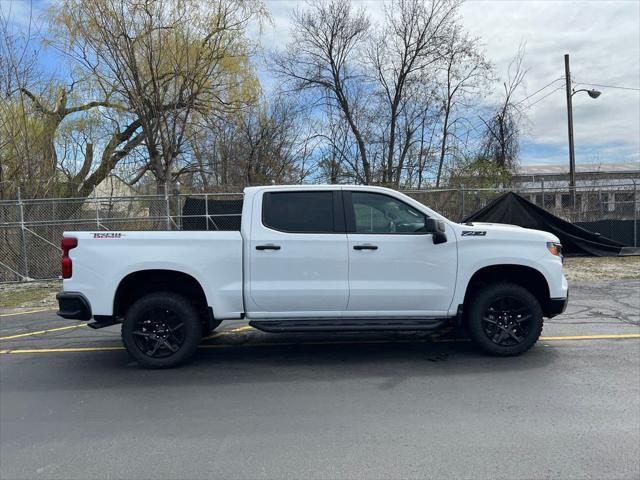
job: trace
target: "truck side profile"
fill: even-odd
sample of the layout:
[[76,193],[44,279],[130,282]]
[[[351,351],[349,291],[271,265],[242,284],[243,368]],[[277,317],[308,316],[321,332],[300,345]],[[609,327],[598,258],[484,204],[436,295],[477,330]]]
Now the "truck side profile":
[[553,317],[566,309],[568,290],[558,238],[550,233],[507,225],[454,223],[402,193],[381,187],[321,185],[253,187],[245,188],[240,231],[66,232],[62,242],[63,292],[58,295],[60,317],[87,321],[94,318],[90,326],[97,328],[122,323],[122,339],[127,350],[142,366],[152,368],[172,367],[191,358],[201,339],[225,320],[246,318],[251,326],[267,332],[313,331],[430,330],[452,322],[467,329],[471,337],[486,353],[505,356],[523,353],[535,344],[542,330],[543,317]]

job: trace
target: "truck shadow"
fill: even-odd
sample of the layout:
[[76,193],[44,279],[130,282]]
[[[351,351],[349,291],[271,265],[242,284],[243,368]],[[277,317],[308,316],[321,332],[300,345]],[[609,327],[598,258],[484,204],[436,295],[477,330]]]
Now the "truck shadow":
[[[406,380],[418,377],[465,376],[476,374],[495,375],[518,372],[527,375],[530,370],[547,369],[557,360],[559,349],[539,343],[530,351],[519,357],[500,358],[483,355],[470,341],[450,339],[436,341],[393,335],[355,336],[315,334],[285,335],[273,335],[258,333],[259,339],[254,338],[238,344],[226,342],[203,344],[190,364],[177,368],[165,370],[142,370],[122,350],[107,352],[82,352],[54,355],[46,362],[36,361],[38,366],[29,372],[32,381],[20,387],[38,391],[42,390],[68,388],[97,389],[152,388],[236,385],[245,383],[334,382],[374,379],[381,390],[391,390]],[[21,382],[19,370],[3,369],[3,383]]]

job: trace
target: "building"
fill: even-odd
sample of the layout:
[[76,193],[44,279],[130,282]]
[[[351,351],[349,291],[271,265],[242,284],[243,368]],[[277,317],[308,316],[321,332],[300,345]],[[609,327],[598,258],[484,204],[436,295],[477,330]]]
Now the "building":
[[597,216],[601,218],[638,219],[640,210],[640,161],[638,162],[594,164],[577,164],[576,169],[576,209],[572,209],[569,181],[568,165],[522,165],[512,179],[514,189],[534,203],[553,212],[559,216],[576,220]]

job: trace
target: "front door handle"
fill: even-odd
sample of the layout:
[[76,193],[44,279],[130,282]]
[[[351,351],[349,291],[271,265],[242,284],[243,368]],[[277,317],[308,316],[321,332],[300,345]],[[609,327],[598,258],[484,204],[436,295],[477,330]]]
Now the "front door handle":
[[364,244],[360,245],[356,245],[352,248],[355,250],[377,250],[378,248],[378,246],[369,244]]
[[258,245],[256,246],[256,250],[279,250],[282,248],[278,245],[271,244],[268,244],[264,245]]

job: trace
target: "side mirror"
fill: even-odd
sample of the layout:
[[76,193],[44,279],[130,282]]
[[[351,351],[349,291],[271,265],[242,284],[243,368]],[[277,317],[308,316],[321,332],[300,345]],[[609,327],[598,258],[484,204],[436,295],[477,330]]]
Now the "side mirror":
[[432,234],[432,239],[434,244],[439,244],[447,242],[447,237],[445,231],[445,225],[444,221],[430,218],[426,218],[425,221],[425,228],[427,232]]

